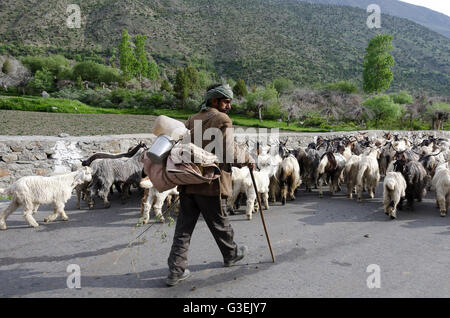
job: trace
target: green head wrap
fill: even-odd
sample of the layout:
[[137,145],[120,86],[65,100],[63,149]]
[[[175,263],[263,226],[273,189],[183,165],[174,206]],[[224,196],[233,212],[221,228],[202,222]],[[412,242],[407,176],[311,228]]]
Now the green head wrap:
[[205,95],[203,103],[201,105],[201,110],[205,110],[208,108],[207,103],[207,102],[213,98],[221,99],[226,98],[233,99],[233,92],[231,88],[228,84],[224,84],[226,85],[221,85],[213,89],[207,91]]

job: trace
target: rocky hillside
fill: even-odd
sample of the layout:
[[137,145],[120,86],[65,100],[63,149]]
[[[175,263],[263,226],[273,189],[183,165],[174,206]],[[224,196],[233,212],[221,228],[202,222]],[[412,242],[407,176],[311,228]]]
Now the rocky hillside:
[[[391,89],[424,90],[434,94],[450,95],[450,39],[406,19],[383,15],[382,29],[368,29],[366,25],[367,14],[365,10],[343,6],[321,5],[289,0],[94,0],[90,1],[62,0],[1,0],[0,5],[0,44],[35,45],[74,51],[85,49],[94,49],[100,52],[107,62],[113,48],[117,47],[122,28],[127,28],[131,34],[144,33],[149,37],[148,50],[164,70],[169,72],[189,59],[195,60],[198,65],[228,77],[237,78],[241,77],[249,83],[263,83],[280,76],[290,78],[300,85],[350,80],[360,83],[362,76],[362,62],[368,41],[377,33],[391,33],[394,38],[395,77]],[[65,24],[68,15],[66,11],[68,4],[79,2],[83,19],[81,29],[68,29]]]
[[394,0],[379,0],[375,1],[371,0],[299,0],[319,4],[323,4],[342,5],[356,7],[366,9],[370,4],[375,3],[380,6],[381,12],[384,13],[395,16],[408,19],[414,22],[422,25],[449,38],[450,38],[450,17],[446,15],[421,6],[414,5],[400,1]]

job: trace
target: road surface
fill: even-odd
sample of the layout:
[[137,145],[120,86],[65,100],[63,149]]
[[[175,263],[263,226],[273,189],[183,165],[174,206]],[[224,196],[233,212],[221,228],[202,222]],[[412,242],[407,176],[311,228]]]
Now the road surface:
[[[167,260],[172,240],[174,225],[156,223],[137,241],[126,247],[147,226],[135,228],[139,218],[139,195],[136,190],[128,203],[121,205],[117,192],[113,195],[111,209],[102,209],[99,200],[96,210],[76,209],[74,196],[67,204],[66,210],[70,220],[44,224],[43,219],[50,214],[51,206],[42,206],[35,216],[41,227],[33,229],[26,224],[19,209],[7,219],[8,230],[0,232],[0,297],[232,297],[450,297],[450,217],[441,218],[434,202],[434,192],[429,193],[422,203],[415,203],[415,211],[399,211],[397,220],[390,220],[382,211],[382,188],[380,183],[376,197],[373,201],[366,196],[363,203],[347,199],[342,191],[332,198],[328,192],[320,200],[316,189],[311,194],[300,190],[295,201],[289,201],[285,207],[275,203],[264,213],[277,262],[272,263],[259,214],[255,214],[253,220],[247,222],[243,211],[230,217],[237,243],[247,245],[250,253],[243,261],[229,268],[224,268],[221,255],[204,221],[200,219],[194,232],[189,253],[189,267],[192,277],[174,288],[166,288],[165,279],[168,273]],[[0,201],[0,209],[5,209],[9,202],[4,199]],[[79,267],[79,281],[75,276]],[[74,288],[77,282],[81,288]]]

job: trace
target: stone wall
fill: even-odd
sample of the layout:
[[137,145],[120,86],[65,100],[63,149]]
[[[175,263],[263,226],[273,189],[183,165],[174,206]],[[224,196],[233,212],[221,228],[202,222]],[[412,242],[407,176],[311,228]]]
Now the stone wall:
[[[127,152],[130,147],[137,145],[140,140],[150,146],[156,137],[151,134],[137,134],[135,135],[122,135],[75,137],[70,136],[64,137],[34,136],[0,136],[0,188],[6,187],[21,177],[31,175],[47,175],[60,172],[70,171],[71,165],[89,157],[96,152],[119,153]],[[288,138],[288,146],[295,147],[304,146],[313,141],[316,136],[322,136],[328,138],[343,136],[349,134],[342,132],[333,133],[280,133],[280,138]],[[372,137],[381,136],[384,131],[369,131],[368,135]],[[450,131],[438,132],[438,136],[450,138]],[[236,134],[237,138],[252,135],[249,133],[244,134]],[[407,135],[412,133],[401,131],[399,135]],[[422,133],[431,134],[429,130]]]

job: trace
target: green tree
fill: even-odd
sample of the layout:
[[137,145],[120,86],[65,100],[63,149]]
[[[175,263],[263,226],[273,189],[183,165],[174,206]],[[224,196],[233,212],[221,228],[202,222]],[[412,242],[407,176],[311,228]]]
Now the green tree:
[[180,101],[181,105],[181,107],[183,110],[188,96],[189,96],[189,88],[190,86],[189,79],[184,69],[179,69],[176,74],[174,89],[176,98]]
[[35,74],[33,79],[29,82],[27,86],[32,89],[36,91],[40,91],[44,90],[46,91],[50,91],[53,89],[54,85],[53,77],[52,73],[48,70],[44,68],[43,70],[37,70]]
[[160,88],[160,92],[161,91],[171,92],[172,90],[172,88],[168,80],[166,79],[164,79],[161,84]]
[[412,104],[413,102],[413,97],[406,91],[401,91],[397,93],[393,93],[389,94],[394,102],[398,104]]
[[369,42],[363,64],[363,88],[366,93],[379,93],[385,91],[389,86],[393,78],[393,73],[391,69],[394,64],[394,57],[389,52],[393,49],[392,44],[393,36],[386,34],[378,34]]
[[191,65],[187,65],[186,69],[185,67],[184,73],[186,77],[188,88],[189,92],[190,91],[198,90],[200,85],[199,76],[198,71]]
[[382,95],[380,96],[374,96],[366,100],[366,101],[361,104],[366,107],[373,112],[375,120],[375,124],[377,127],[381,120],[393,121],[399,118],[405,110],[403,106],[395,103],[389,95]]
[[238,80],[233,88],[233,92],[236,97],[246,97],[248,93],[246,85],[243,79],[238,79]]
[[267,118],[271,119],[276,118],[281,118],[281,114],[279,109],[278,98],[278,92],[272,85],[268,85],[264,88],[256,88],[247,94],[245,104],[247,111],[256,112],[258,113],[258,117],[261,123],[263,120],[263,118]]
[[273,86],[277,91],[280,95],[286,93],[288,93],[293,90],[294,85],[292,81],[288,79],[284,78],[278,78],[273,81]]
[[156,80],[159,76],[159,70],[158,66],[155,61],[151,61],[149,64],[147,73],[146,74],[147,78],[151,80]]
[[122,37],[119,46],[119,50],[120,68],[124,75],[127,80],[131,79],[136,73],[137,64],[138,64],[131,46],[131,38],[126,29],[123,29],[122,33]]
[[147,37],[145,35],[139,34],[135,36],[134,41],[135,47],[134,51],[136,63],[135,70],[136,74],[139,78],[140,81],[142,81],[142,77],[147,75],[149,71],[149,63],[146,54],[145,45]]

